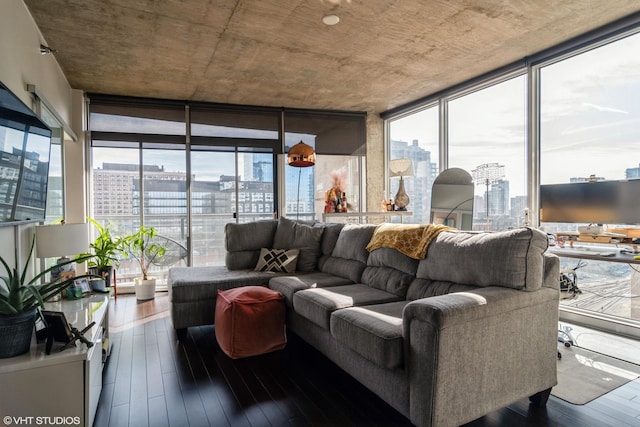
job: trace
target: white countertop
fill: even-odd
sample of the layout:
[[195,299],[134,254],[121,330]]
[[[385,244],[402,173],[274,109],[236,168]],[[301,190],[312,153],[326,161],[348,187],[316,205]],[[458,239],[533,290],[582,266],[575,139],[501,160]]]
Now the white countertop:
[[[0,359],[0,373],[11,372],[38,367],[62,364],[90,358],[93,350],[103,351],[98,344],[88,349],[86,345],[78,341],[61,352],[57,350],[65,344],[54,341],[50,355],[45,355],[45,343],[36,344],[36,337],[34,332],[30,351],[22,355],[11,358]],[[95,325],[83,335],[94,343],[101,334],[101,324],[108,308],[109,294],[96,294],[77,300],[63,300],[56,302],[49,302],[45,304],[45,310],[58,311],[63,311],[68,322],[80,331],[95,320]]]

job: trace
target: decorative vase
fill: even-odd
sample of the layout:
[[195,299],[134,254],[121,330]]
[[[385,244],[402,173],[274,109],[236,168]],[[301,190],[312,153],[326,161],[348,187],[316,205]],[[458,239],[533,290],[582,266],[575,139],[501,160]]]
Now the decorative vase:
[[154,298],[155,294],[156,283],[156,279],[152,277],[144,281],[142,278],[135,278],[135,287],[136,299],[139,301],[144,301],[149,300]]
[[36,309],[12,315],[0,315],[0,358],[8,358],[20,355],[29,351],[35,323]]
[[404,186],[404,182],[403,177],[400,177],[399,186],[398,191],[395,197],[395,202],[396,210],[401,211],[407,211],[406,207],[409,203],[410,200],[408,195],[406,194]]

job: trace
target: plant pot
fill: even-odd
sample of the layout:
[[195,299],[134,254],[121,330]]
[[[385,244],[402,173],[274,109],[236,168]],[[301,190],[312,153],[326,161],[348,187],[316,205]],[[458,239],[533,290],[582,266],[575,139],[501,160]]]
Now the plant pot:
[[93,289],[101,292],[106,292],[106,289],[103,288],[112,286],[113,269],[114,270],[113,266],[108,266],[100,268],[93,267],[89,269],[89,273],[92,274],[103,277],[104,281],[102,285],[102,289]]
[[100,279],[94,278],[96,279],[90,279],[89,281],[91,289],[95,292],[101,292],[103,293],[107,292],[105,285],[105,279]]
[[13,315],[0,315],[0,358],[7,358],[20,355],[29,351],[35,323],[36,309]]
[[144,280],[140,278],[135,278],[135,287],[136,299],[139,301],[143,301],[153,299],[155,295],[156,280],[155,278],[151,278]]

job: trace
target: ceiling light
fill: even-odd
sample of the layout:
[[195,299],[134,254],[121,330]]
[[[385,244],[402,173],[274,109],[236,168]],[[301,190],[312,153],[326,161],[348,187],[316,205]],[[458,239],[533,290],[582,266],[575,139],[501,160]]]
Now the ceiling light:
[[322,18],[322,22],[326,25],[330,26],[335,25],[338,23],[339,23],[340,19],[337,15],[331,14],[327,15],[326,15]]

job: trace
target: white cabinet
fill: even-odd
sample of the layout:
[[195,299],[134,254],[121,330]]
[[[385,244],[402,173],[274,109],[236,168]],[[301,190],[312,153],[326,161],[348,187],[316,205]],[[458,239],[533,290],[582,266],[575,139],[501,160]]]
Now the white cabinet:
[[109,297],[105,295],[94,295],[74,301],[63,301],[46,304],[46,310],[63,311],[69,323],[80,331],[92,322],[96,323],[84,336],[95,344],[90,348],[79,342],[63,351],[57,351],[63,344],[55,342],[50,355],[45,355],[45,344],[35,344],[35,335],[30,351],[23,355],[6,359],[0,359],[0,417],[14,417],[12,424],[37,425],[69,425],[92,426],[102,386],[102,371],[104,359],[108,354],[108,309]]

